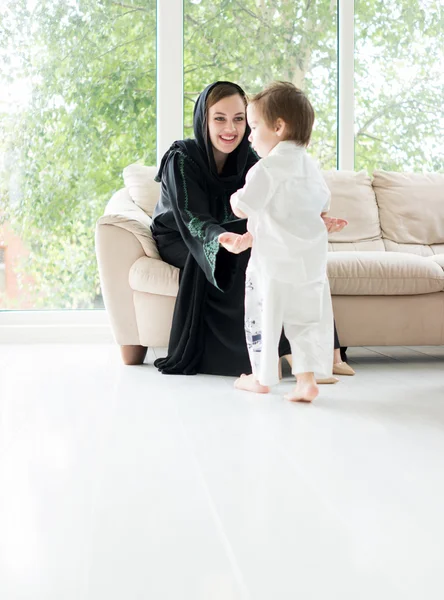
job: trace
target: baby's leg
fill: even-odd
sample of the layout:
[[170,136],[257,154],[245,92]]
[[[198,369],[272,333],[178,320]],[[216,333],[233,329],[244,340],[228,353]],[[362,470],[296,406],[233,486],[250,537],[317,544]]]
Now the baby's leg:
[[282,300],[283,296],[281,283],[264,276],[261,282],[263,287],[262,302],[262,336],[261,357],[260,367],[257,371],[257,378],[262,385],[270,386],[278,384],[281,377],[279,357],[279,342],[282,334],[283,320],[282,314],[283,308]]
[[246,340],[252,368],[252,375],[242,377],[235,382],[235,388],[264,393],[269,392],[269,386],[279,383],[278,362],[278,345],[282,330],[282,307],[280,291],[277,287],[275,282],[269,279],[250,261],[246,278],[245,321]]
[[329,288],[327,283],[321,291],[323,296],[321,306],[321,319],[317,322],[304,321],[305,314],[302,306],[301,320],[297,321],[297,309],[293,310],[288,321],[284,316],[284,329],[292,350],[292,373],[299,378],[299,374],[314,372],[317,378],[331,378],[332,372],[333,340],[333,318]]
[[246,277],[245,314],[245,330],[246,340],[252,371],[251,375],[242,374],[240,378],[236,380],[234,386],[237,389],[259,393],[269,393],[269,388],[260,384],[258,380],[258,374],[260,373],[262,344],[262,297],[260,281],[253,266],[250,261],[247,271]]
[[298,381],[294,390],[285,397],[292,401],[312,402],[319,395],[319,390],[314,373],[318,373],[322,377],[331,377],[331,358],[333,351],[333,331],[328,320],[322,320],[318,323],[302,324],[285,324],[284,328],[291,345],[293,361],[292,371]]
[[297,373],[297,382],[296,386],[291,393],[285,395],[285,398],[291,401],[298,402],[296,401],[305,402],[311,402],[319,395],[319,389],[316,382],[315,377],[313,372]]

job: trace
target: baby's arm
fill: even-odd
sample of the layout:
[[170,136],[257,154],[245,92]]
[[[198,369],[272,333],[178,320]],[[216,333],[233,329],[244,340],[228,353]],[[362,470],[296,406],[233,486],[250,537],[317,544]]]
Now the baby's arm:
[[321,213],[321,218],[322,218],[327,229],[328,233],[339,232],[347,225],[348,225],[348,221],[344,219],[337,218],[333,217],[328,217],[326,213]]
[[328,217],[327,214],[330,208],[331,198],[331,194],[325,182],[324,182],[325,191],[327,196],[327,200],[325,204],[321,213],[321,217],[323,220],[327,229],[328,233],[339,232],[349,223],[345,219],[341,219],[333,217]]
[[[236,217],[243,219],[248,218],[248,216],[239,209],[232,205],[234,204],[231,199],[230,200],[232,211]],[[230,197],[233,198],[233,197],[234,196]]]
[[247,172],[246,181],[244,187],[239,190],[232,195],[230,201],[234,214],[240,218],[247,218],[265,208],[273,190],[273,184],[271,176],[267,168],[262,163],[263,159]]

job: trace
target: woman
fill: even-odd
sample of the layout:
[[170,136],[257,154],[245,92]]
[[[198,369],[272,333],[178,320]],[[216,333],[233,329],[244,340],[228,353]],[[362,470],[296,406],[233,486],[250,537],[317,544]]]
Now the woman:
[[[219,235],[227,232],[246,233],[246,221],[237,219],[231,211],[230,196],[244,185],[246,173],[258,159],[248,143],[249,129],[246,122],[246,95],[240,87],[230,82],[216,82],[206,87],[197,100],[194,111],[194,138],[175,142],[163,157],[157,177],[161,184],[161,196],[153,215],[152,233],[163,260],[180,269],[180,281],[167,357],[156,361],[155,365],[164,373],[189,375],[197,373],[236,376],[249,371],[249,361],[244,332],[244,309],[245,275],[249,252],[233,255],[219,245]],[[290,356],[290,348],[287,340],[282,336],[279,349],[279,356]],[[336,353],[334,362],[341,363],[339,344],[336,335],[335,342]],[[332,222],[330,230],[340,230]]]

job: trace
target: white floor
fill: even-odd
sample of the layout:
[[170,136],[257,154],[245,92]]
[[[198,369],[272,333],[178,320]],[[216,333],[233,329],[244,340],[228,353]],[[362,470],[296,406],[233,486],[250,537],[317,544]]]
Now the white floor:
[[154,368],[152,351],[143,367],[123,367],[114,346],[5,345],[0,347],[0,596],[1,600],[443,600],[444,588],[444,348],[381,348],[349,350],[358,375],[324,388],[314,405],[291,404],[281,397],[292,383],[287,378],[271,396],[258,396],[233,390],[230,378],[162,376]]

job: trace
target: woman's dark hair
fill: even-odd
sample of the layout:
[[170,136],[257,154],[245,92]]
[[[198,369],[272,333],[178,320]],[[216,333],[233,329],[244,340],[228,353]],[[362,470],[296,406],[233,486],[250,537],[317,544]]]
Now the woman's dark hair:
[[239,95],[243,100],[246,108],[248,101],[246,95],[240,91],[238,87],[230,83],[223,82],[219,84],[215,85],[208,95],[206,102],[206,108],[207,114],[209,109],[215,104],[224,98],[229,97],[235,95]]
[[204,129],[205,138],[208,140],[208,112],[211,107],[222,99],[236,95],[239,95],[242,99],[246,108],[248,103],[248,99],[245,93],[237,86],[227,82],[221,82],[212,88],[207,97],[205,106]]

